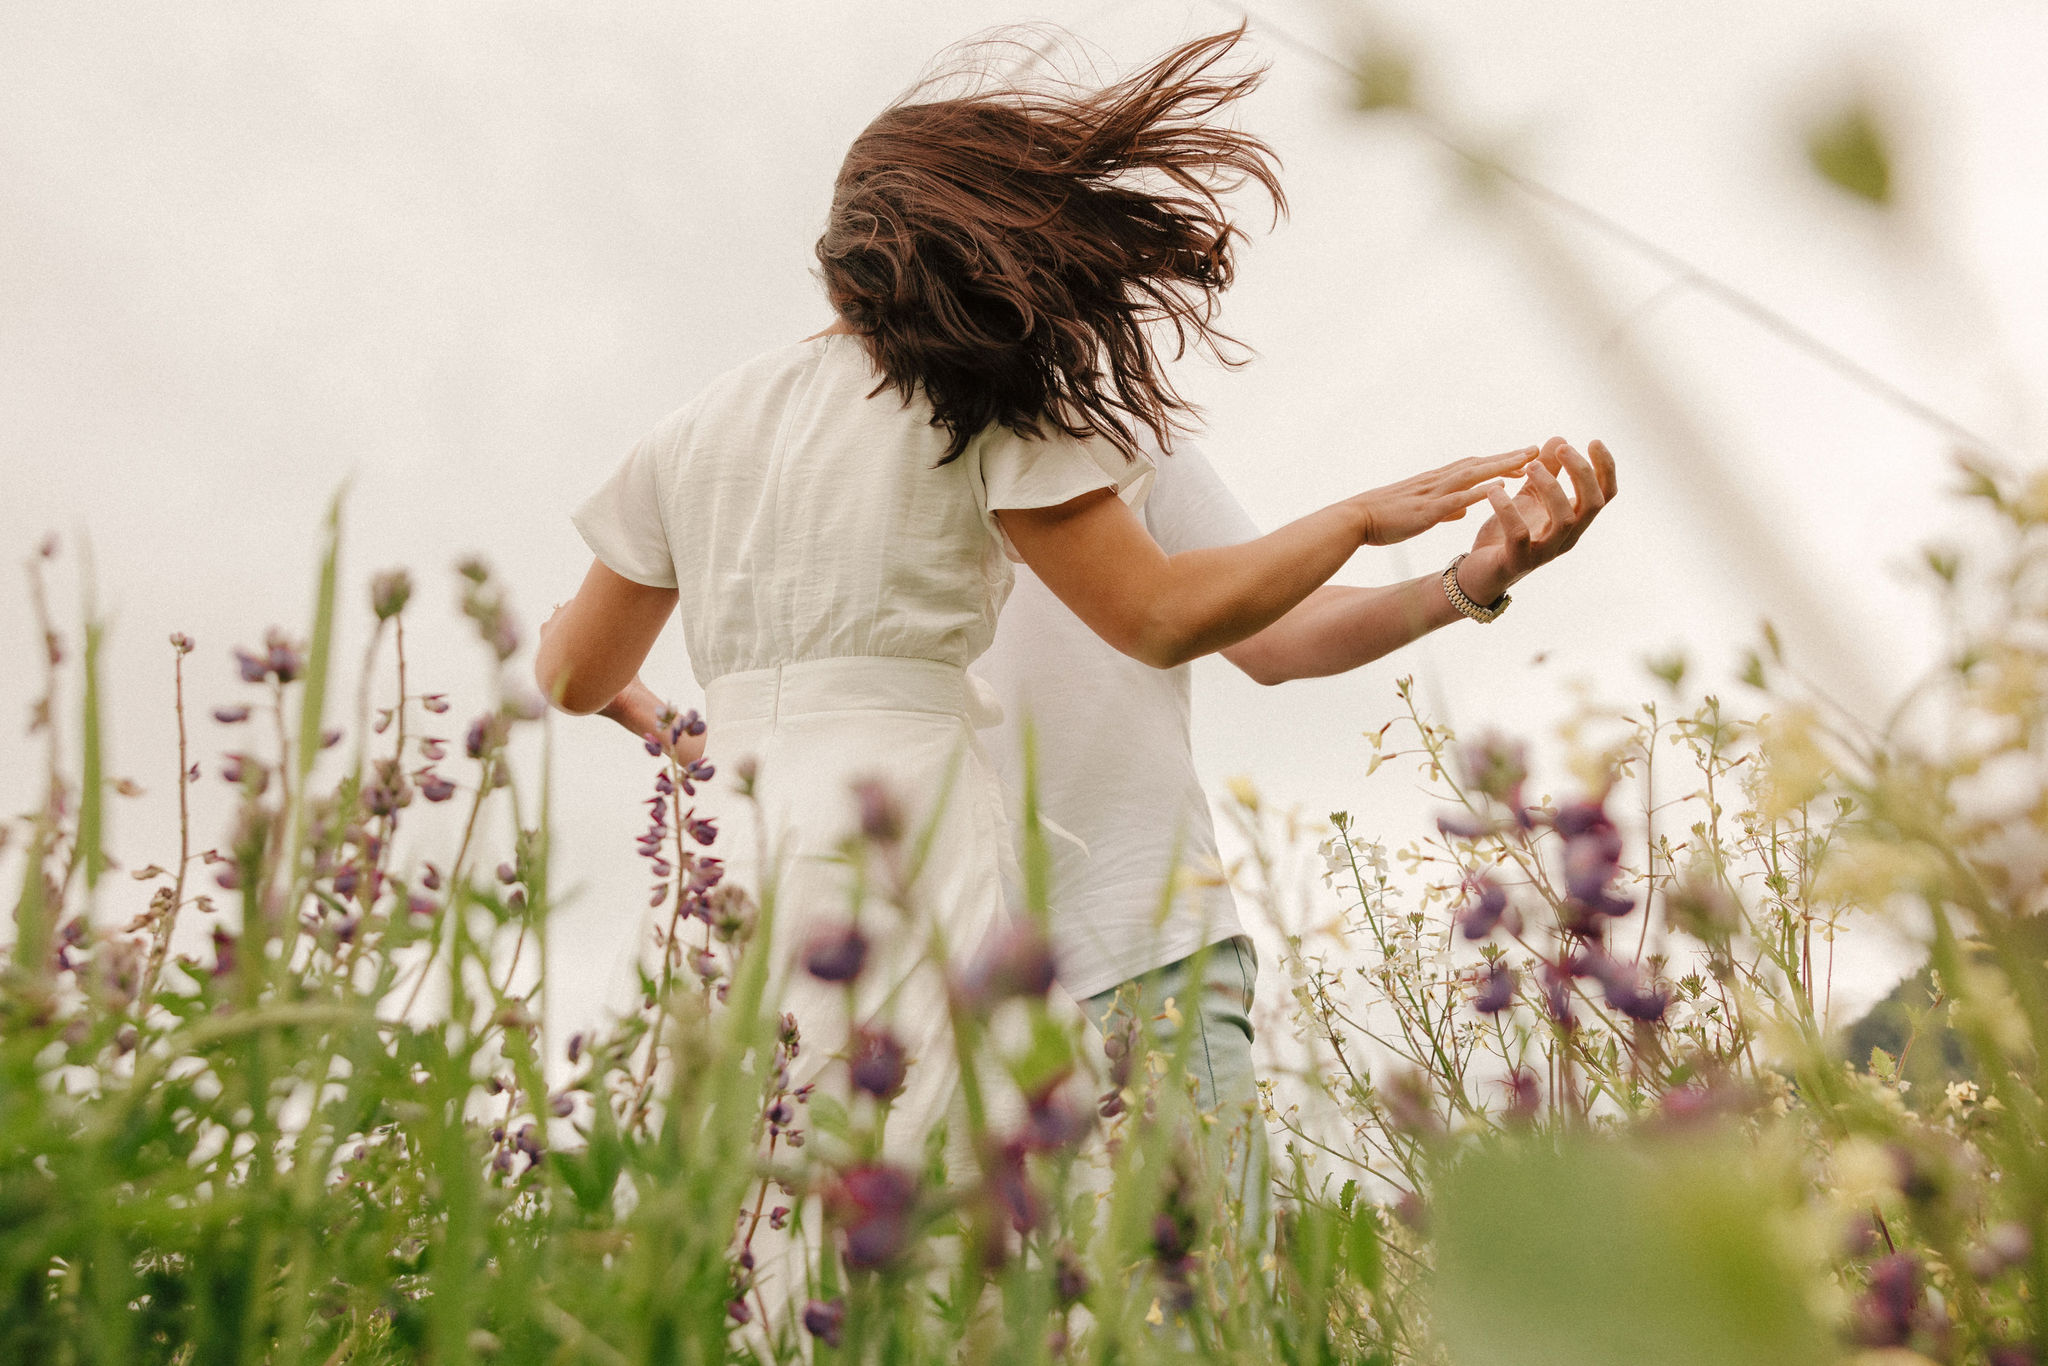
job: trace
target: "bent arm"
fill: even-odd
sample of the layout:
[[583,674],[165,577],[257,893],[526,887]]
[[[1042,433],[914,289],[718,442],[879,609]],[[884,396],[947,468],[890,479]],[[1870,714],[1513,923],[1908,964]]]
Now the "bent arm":
[[1393,585],[1374,587],[1323,586],[1268,628],[1222,651],[1225,657],[1255,681],[1264,685],[1339,674],[1378,659],[1460,618],[1443,591],[1440,575],[1432,574]]
[[534,667],[536,681],[544,695],[559,709],[582,716],[605,709],[630,685],[679,600],[676,589],[651,587],[623,577],[595,560],[575,597],[558,612],[544,631]]
[[1166,668],[1237,643],[1271,625],[1316,590],[1347,561],[1363,541],[1369,521],[1355,499],[1323,509],[1256,540],[1239,545],[1166,554],[1127,506],[1105,488],[1050,509],[1003,510],[996,514],[1019,555],[1062,602],[1112,647],[1154,667]]

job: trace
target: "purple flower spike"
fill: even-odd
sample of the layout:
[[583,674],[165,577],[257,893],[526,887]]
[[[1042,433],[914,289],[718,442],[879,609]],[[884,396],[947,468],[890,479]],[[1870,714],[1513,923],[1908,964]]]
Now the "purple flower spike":
[[1053,985],[1056,969],[1050,943],[1035,924],[1013,921],[997,932],[980,955],[958,980],[958,988],[967,1000],[984,1009],[1009,998],[1043,996]]
[[878,779],[870,778],[857,781],[852,785],[860,815],[860,828],[864,837],[877,844],[892,845],[900,841],[904,831],[904,814],[900,805],[884,783]]
[[1473,897],[1457,913],[1457,919],[1465,938],[1472,941],[1484,940],[1498,925],[1509,903],[1505,890],[1489,876],[1483,875],[1469,884]]
[[1020,1137],[1025,1146],[1032,1151],[1053,1152],[1078,1146],[1094,1128],[1094,1112],[1073,1103],[1062,1086],[1057,1084],[1045,1088],[1029,1099],[1026,1123]]
[[807,971],[821,980],[831,982],[849,982],[857,978],[864,967],[868,948],[867,940],[855,926],[849,924],[838,928],[821,930],[813,936],[805,950],[804,963]]
[[864,1029],[856,1034],[849,1060],[849,1068],[853,1085],[878,1099],[889,1100],[901,1093],[907,1073],[908,1057],[903,1045],[887,1029]]
[[1491,1015],[1506,1009],[1512,1004],[1519,982],[1518,973],[1498,961],[1490,969],[1473,1000],[1473,1008],[1480,1013]]
[[918,1193],[914,1178],[907,1172],[894,1166],[876,1165],[855,1168],[841,1174],[826,1193],[826,1208],[842,1231],[846,1263],[858,1270],[875,1270],[889,1265],[902,1256],[909,1242],[911,1214]]
[[835,1298],[829,1301],[809,1300],[803,1312],[803,1322],[807,1331],[831,1348],[837,1348],[841,1345],[846,1308],[843,1298]]
[[1492,824],[1466,812],[1450,812],[1438,816],[1436,823],[1440,833],[1451,837],[1465,839],[1479,839],[1495,833]]

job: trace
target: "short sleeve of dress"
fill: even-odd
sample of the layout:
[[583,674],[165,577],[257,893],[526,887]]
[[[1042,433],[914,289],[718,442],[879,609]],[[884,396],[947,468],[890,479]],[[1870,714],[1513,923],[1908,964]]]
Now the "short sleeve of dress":
[[572,522],[595,556],[614,572],[643,586],[672,589],[678,585],[662,512],[657,466],[661,443],[651,436],[637,444],[611,476],[572,513]]
[[977,483],[984,518],[999,539],[1006,556],[1015,562],[1021,559],[994,514],[1001,510],[1055,507],[1098,489],[1110,488],[1134,511],[1142,506],[1156,470],[1144,455],[1128,458],[1107,440],[1080,441],[1060,433],[1048,438],[1026,438],[999,426],[970,448],[970,456],[978,462]]

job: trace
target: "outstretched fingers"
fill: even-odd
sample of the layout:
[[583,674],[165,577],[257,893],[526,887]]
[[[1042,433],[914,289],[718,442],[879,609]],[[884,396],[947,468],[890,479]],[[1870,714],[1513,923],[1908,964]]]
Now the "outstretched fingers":
[[1490,480],[1513,474],[1521,470],[1539,455],[1537,447],[1526,447],[1517,450],[1486,457],[1475,457],[1453,463],[1437,472],[1441,487],[1450,490],[1470,490]]
[[1595,439],[1589,443],[1588,453],[1603,495],[1603,500],[1610,500],[1616,496],[1617,488],[1615,463],[1611,453],[1601,440]]
[[1526,561],[1531,539],[1530,527],[1516,504],[1517,500],[1509,495],[1503,485],[1496,483],[1486,486],[1484,491],[1492,507],[1495,521],[1500,529],[1505,549],[1512,563],[1522,563]]

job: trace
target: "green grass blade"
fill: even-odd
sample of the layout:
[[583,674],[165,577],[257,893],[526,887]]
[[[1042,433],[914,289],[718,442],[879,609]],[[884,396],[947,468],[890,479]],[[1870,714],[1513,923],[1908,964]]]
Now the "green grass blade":
[[341,522],[341,507],[346,487],[335,492],[327,512],[325,537],[315,609],[302,688],[297,756],[298,784],[302,788],[320,750],[332,644]]
[[105,826],[104,794],[105,790],[99,684],[99,658],[104,624],[98,619],[93,600],[88,562],[84,631],[82,725],[82,786],[77,841],[88,891],[94,889],[105,868],[105,854],[102,846]]

